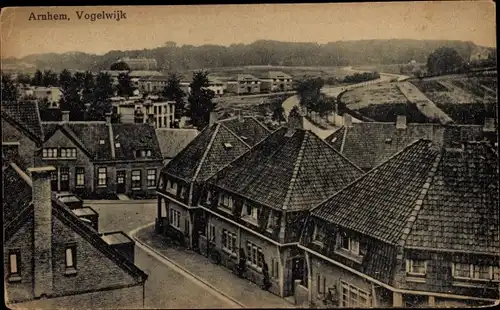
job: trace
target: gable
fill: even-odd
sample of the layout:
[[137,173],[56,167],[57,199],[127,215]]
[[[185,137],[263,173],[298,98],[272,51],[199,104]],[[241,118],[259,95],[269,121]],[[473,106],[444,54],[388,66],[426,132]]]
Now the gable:
[[54,147],[58,147],[77,148],[77,158],[81,158],[82,156],[85,158],[90,158],[86,150],[81,147],[81,144],[77,143],[64,132],[60,129],[55,130],[51,136],[45,141],[43,147],[45,148]]

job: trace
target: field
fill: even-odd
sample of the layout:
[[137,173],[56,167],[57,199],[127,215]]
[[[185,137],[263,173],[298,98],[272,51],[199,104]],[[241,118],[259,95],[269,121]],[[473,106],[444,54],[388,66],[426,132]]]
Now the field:
[[342,95],[342,100],[350,110],[357,110],[366,108],[372,105],[391,104],[406,104],[408,101],[398,88],[396,83],[381,83],[373,85],[365,87],[361,87],[347,92]]
[[410,81],[443,111],[451,117],[455,122],[465,124],[483,124],[485,117],[495,117],[497,90],[497,76],[478,76],[455,75],[451,76],[444,76],[440,78]]
[[[401,74],[401,67],[407,67],[410,65],[406,64],[382,64],[378,65],[368,65],[354,66],[353,69],[360,70],[372,71],[376,71],[380,73],[384,73]],[[419,68],[423,66],[425,66],[425,64],[418,63],[414,65],[415,68]],[[408,73],[410,72],[406,72],[402,74],[409,74]]]

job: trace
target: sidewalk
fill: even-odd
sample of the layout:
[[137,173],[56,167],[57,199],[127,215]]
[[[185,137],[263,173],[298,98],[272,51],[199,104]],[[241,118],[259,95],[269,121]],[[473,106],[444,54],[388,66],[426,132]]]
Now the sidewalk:
[[136,234],[132,236],[137,241],[150,247],[166,259],[171,262],[220,293],[237,302],[246,308],[295,308],[295,306],[281,298],[264,290],[257,285],[245,279],[239,278],[229,270],[221,266],[213,264],[209,259],[201,255],[188,250],[167,246],[166,242],[163,236],[157,235],[154,231],[154,225],[139,230]]

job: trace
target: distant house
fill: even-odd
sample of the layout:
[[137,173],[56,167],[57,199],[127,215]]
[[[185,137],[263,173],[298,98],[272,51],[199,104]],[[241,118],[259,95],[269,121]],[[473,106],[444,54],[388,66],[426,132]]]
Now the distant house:
[[124,57],[119,59],[114,63],[118,63],[122,62],[127,64],[131,71],[132,70],[157,70],[158,67],[157,62],[155,59],[147,58],[136,58]]
[[[210,85],[206,88],[212,91],[213,91],[216,97],[222,96],[225,93],[226,89],[226,82],[222,81],[217,78],[209,76],[208,77],[208,85]],[[188,95],[191,91],[190,85],[192,81],[186,78],[181,81],[180,86],[181,84],[181,89]]]
[[500,275],[499,271],[500,249],[498,194],[498,153],[485,142],[467,142],[458,147],[440,147],[428,140],[417,140],[312,210],[304,229],[299,247],[306,252],[308,279],[300,285],[310,302],[317,307],[333,308],[408,307],[470,307],[494,303],[499,297]]
[[208,180],[199,199],[199,204],[203,214],[200,218],[204,225],[200,229],[200,252],[251,281],[262,285],[265,269],[269,276],[269,290],[278,296],[286,297],[295,295],[295,281],[305,281],[305,263],[303,254],[297,247],[303,225],[309,210],[362,175],[362,171],[313,133],[303,129],[303,121],[289,115],[289,125],[277,130],[244,154],[233,161]]
[[237,95],[244,94],[256,94],[262,92],[260,87],[261,81],[253,75],[247,74],[238,74],[236,79],[230,80],[227,81],[227,86],[226,88],[227,92],[237,94]]
[[260,80],[261,82],[260,86],[262,92],[268,92],[289,91],[293,89],[293,80],[291,76],[285,73],[278,71],[270,71],[263,75]]
[[[96,231],[53,195],[50,190],[50,173],[55,167],[38,167],[29,169],[30,176],[14,163],[2,159],[3,191],[8,194],[3,196],[4,250],[4,258],[5,300],[9,307],[49,309],[78,307],[85,308],[140,308],[144,306],[144,286],[148,276],[135,265],[129,251],[112,245]],[[129,247],[134,245],[129,242]]]
[[157,191],[158,197],[158,206],[156,224],[157,232],[169,235],[172,239],[193,249],[199,250],[199,235],[203,228],[203,223],[198,203],[205,181],[237,157],[241,155],[270,134],[269,130],[253,117],[236,118],[216,121],[215,113],[212,113],[210,124],[205,128],[181,151],[165,165],[161,172]]
[[459,144],[465,141],[480,140],[486,139],[490,140],[492,144],[496,142],[496,134],[497,130],[495,129],[493,119],[487,119],[484,126],[478,125],[445,125],[429,123],[406,123],[406,116],[398,116],[396,123],[386,122],[369,122],[353,123],[347,115],[344,125],[324,140],[331,145],[365,171],[368,171],[384,162],[396,153],[418,139],[429,139],[440,145],[446,145]]
[[40,101],[47,100],[48,104],[49,104],[48,108],[59,108],[59,102],[63,94],[61,88],[57,87],[44,87],[36,86],[28,89],[25,94],[28,96],[32,96]]
[[168,77],[164,75],[148,75],[146,76],[142,76],[137,78],[138,80],[137,85],[141,93],[157,93],[163,91],[163,90],[166,86],[168,81]]
[[130,123],[151,123],[156,128],[173,128],[175,112],[175,102],[163,100],[161,98],[149,99],[151,98],[133,97],[126,98],[120,97],[111,98],[113,110],[113,114],[120,115],[120,121],[125,124]]
[[491,51],[486,48],[481,47],[477,47],[471,52],[470,61],[478,61],[485,60],[489,58]]
[[44,139],[44,135],[39,112],[38,106],[36,102],[2,102],[1,108],[2,124],[2,152],[8,159],[13,161],[23,168],[33,167],[36,163],[35,151],[41,147]]
[[196,129],[184,129],[164,128],[160,128],[155,130],[162,154],[165,165],[166,164],[181,152],[200,132]]
[[162,156],[153,126],[149,124],[111,124],[109,114],[105,122],[95,121],[75,122],[64,119],[60,122],[43,122],[45,137],[42,149],[38,151],[37,157],[41,162],[55,166],[56,170],[51,173],[51,187],[53,191],[70,191],[84,197],[96,195],[100,197],[106,197],[121,193],[136,196],[154,196],[159,172],[162,166]]

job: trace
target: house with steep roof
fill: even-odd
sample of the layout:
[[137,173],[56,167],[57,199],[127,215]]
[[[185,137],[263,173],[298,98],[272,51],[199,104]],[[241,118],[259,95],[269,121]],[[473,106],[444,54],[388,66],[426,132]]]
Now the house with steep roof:
[[31,102],[2,102],[1,108],[2,124],[2,153],[10,160],[14,161],[24,170],[35,165],[35,152],[41,145],[44,138],[44,135],[37,103]]
[[261,92],[261,81],[253,75],[247,74],[238,74],[236,78],[227,81],[226,92],[233,93],[238,95],[243,94],[257,94]]
[[111,123],[110,115],[106,115],[106,121],[91,121],[81,122],[68,120],[68,113],[64,113],[62,122],[43,122],[43,127],[46,134],[42,149],[37,154],[41,162],[55,166],[56,170],[51,173],[51,186],[54,191],[73,192],[83,197],[95,196],[100,197],[113,197],[117,194],[125,194],[133,196],[154,196],[159,172],[162,166],[162,159],[161,152],[154,128],[151,124],[125,124]]
[[106,240],[93,228],[80,219],[72,210],[53,195],[50,189],[50,173],[55,167],[38,167],[29,169],[31,177],[15,164],[2,158],[2,168],[4,192],[9,193],[2,198],[4,226],[4,264],[5,294],[7,305],[11,307],[50,309],[59,308],[73,308],[77,305],[83,308],[113,308],[128,307],[139,308],[144,306],[144,286],[148,276],[135,265],[132,257]]
[[207,181],[199,204],[203,211],[205,222],[199,241],[201,253],[253,282],[261,285],[266,278],[268,290],[283,298],[294,294],[296,280],[301,281],[305,280],[303,253],[297,247],[302,227],[310,209],[362,175],[362,171],[315,134],[303,128],[303,117],[290,114],[288,126],[280,128],[229,164]]
[[429,139],[440,145],[450,146],[460,144],[465,141],[477,141],[485,139],[489,140],[493,144],[497,142],[497,130],[495,127],[493,119],[486,119],[484,126],[478,125],[472,125],[452,124],[444,125],[432,123],[406,123],[406,116],[398,116],[396,123],[388,122],[365,122],[355,123],[349,121],[349,117],[345,117],[345,125],[341,127],[324,140],[331,145],[365,171],[368,171],[380,164],[413,142],[419,139]]
[[474,306],[492,303],[499,300],[499,283],[500,239],[498,197],[498,153],[486,142],[466,142],[459,146],[451,147],[438,146],[430,140],[417,140],[313,209],[303,231],[299,246],[305,252],[307,265],[308,281],[301,284],[307,292],[308,300],[317,307],[399,307]]
[[293,88],[293,80],[291,76],[283,72],[279,71],[269,71],[260,78],[261,86],[261,92],[278,92],[291,91]]
[[199,235],[204,222],[203,213],[200,209],[198,203],[205,182],[216,173],[230,162],[247,151],[270,134],[269,130],[253,117],[243,117],[216,121],[216,113],[212,112],[209,126],[205,127],[184,149],[165,165],[160,174],[159,185],[157,190],[158,204],[156,227],[157,232],[168,235],[174,240],[191,248],[199,251]]

